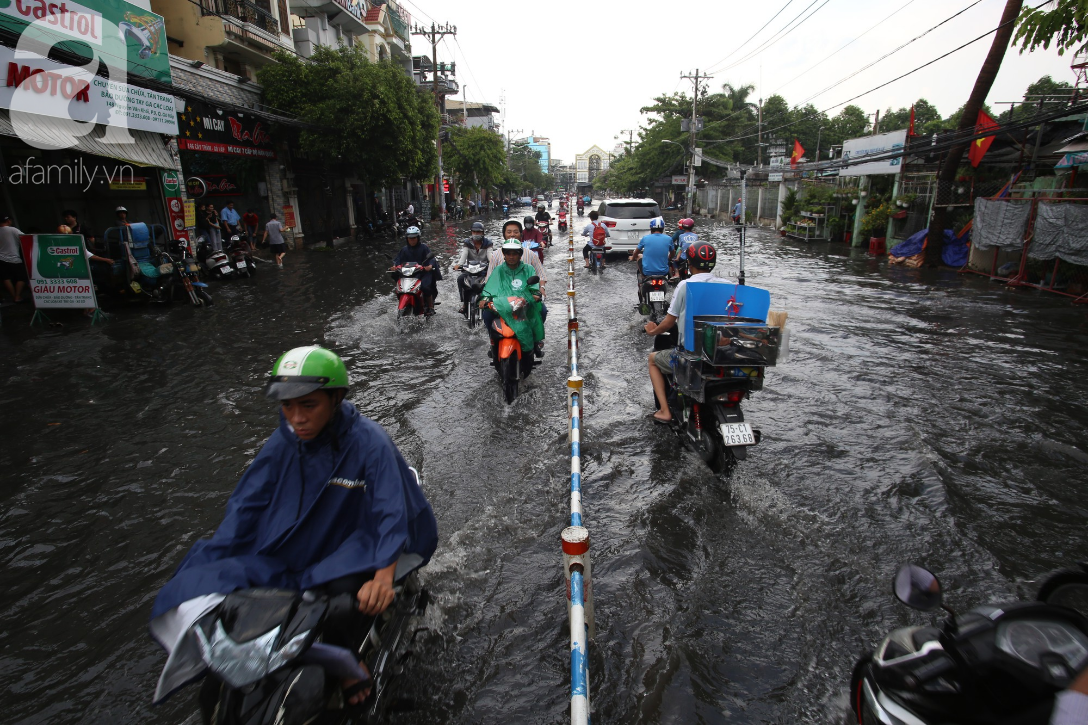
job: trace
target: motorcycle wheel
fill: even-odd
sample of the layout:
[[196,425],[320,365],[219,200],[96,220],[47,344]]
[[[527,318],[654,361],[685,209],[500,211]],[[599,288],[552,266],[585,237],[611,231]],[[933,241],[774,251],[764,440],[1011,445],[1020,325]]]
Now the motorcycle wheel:
[[507,404],[511,404],[516,398],[518,394],[518,360],[516,356],[513,355],[501,361],[500,365],[504,396]]
[[478,305],[478,298],[474,298],[469,305],[469,314],[468,325],[470,329],[475,329],[480,322],[480,311]]
[[195,291],[197,295],[205,306],[213,306],[213,299],[207,291],[203,289],[199,289]]
[[247,265],[247,273],[250,278],[255,277],[256,273],[256,266],[254,262],[248,262]]

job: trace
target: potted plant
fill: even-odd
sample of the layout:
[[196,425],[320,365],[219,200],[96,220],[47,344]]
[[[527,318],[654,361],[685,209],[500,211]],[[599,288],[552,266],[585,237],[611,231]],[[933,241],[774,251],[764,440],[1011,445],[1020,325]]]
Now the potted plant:
[[841,217],[833,216],[828,219],[827,226],[832,241],[841,241],[845,230],[845,222]]
[[892,208],[887,202],[870,208],[862,219],[861,226],[861,232],[870,238],[870,253],[883,253],[885,241],[885,232],[888,221],[892,213]]

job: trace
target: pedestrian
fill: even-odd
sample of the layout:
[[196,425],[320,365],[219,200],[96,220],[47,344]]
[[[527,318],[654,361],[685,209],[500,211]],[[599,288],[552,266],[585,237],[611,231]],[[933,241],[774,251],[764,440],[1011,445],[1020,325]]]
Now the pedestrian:
[[267,242],[271,251],[275,256],[275,260],[278,267],[283,268],[282,260],[286,253],[286,245],[282,233],[284,228],[277,218],[277,214],[270,214],[270,220],[266,223],[264,235],[262,239],[262,245]]
[[67,233],[84,235],[85,239],[94,237],[92,233],[91,235],[85,225],[79,222],[77,212],[71,209],[67,209],[62,212],[63,224],[71,230]]
[[222,232],[220,219],[213,203],[206,206],[206,213],[209,241],[214,252],[222,251],[223,247],[222,242]]
[[733,208],[731,216],[733,221],[735,225],[740,225],[742,222],[741,218],[742,210],[742,201],[739,197],[736,203]]
[[233,201],[228,201],[226,205],[220,212],[220,218],[224,228],[224,237],[229,238],[240,233],[240,229],[241,217],[235,208]]
[[249,208],[242,217],[242,221],[248,241],[253,245],[257,245],[257,235],[259,223],[259,217],[252,208]]
[[26,267],[22,257],[20,245],[20,238],[24,233],[14,226],[11,217],[5,214],[0,214],[0,278],[3,282],[5,288],[15,303],[29,301],[29,296],[24,297],[23,292],[28,280]]

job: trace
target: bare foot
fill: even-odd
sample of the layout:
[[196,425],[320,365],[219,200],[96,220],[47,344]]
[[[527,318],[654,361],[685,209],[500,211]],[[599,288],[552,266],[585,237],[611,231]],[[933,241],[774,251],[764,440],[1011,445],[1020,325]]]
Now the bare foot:
[[[366,689],[352,693],[346,700],[347,704],[352,705],[357,705],[362,704],[371,693],[371,688],[367,687]],[[361,682],[359,679],[345,679],[342,683],[342,689],[347,690]],[[369,675],[369,671],[363,661],[359,661],[359,666]]]
[[654,420],[659,422],[668,423],[672,421],[672,416],[670,415],[662,416],[658,414],[662,411],[659,411],[651,416]]

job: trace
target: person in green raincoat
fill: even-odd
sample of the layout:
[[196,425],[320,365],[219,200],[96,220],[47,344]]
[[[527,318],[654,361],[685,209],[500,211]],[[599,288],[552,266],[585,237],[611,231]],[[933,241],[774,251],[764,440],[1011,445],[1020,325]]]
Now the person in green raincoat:
[[[485,326],[490,331],[497,313],[514,332],[523,350],[534,350],[538,357],[543,356],[544,328],[540,313],[541,296],[538,283],[531,285],[527,281],[536,275],[534,267],[521,261],[525,250],[517,239],[508,239],[501,245],[504,263],[492,272],[481,294],[480,305]],[[520,313],[515,314],[510,298],[519,297],[529,301]]]

